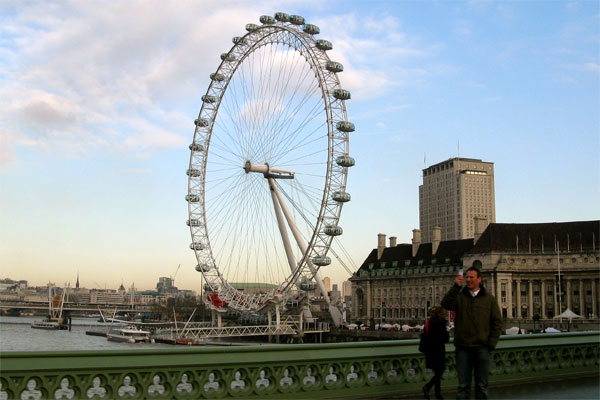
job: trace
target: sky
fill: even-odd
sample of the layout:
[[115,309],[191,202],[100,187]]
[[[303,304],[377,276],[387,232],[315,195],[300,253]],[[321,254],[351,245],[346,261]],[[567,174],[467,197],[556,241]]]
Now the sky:
[[[12,1],[0,0],[0,278],[25,279],[32,285],[74,283],[79,272],[81,286],[115,288],[122,284],[152,290],[160,276],[173,276],[179,289],[201,290],[187,225],[187,170],[194,123],[220,54],[232,48],[231,37],[245,35],[245,23],[259,23],[259,17],[280,11],[304,16],[307,22],[321,27],[318,37],[332,41],[334,47],[327,55],[345,66],[339,76],[342,86],[353,93],[347,104],[348,117],[357,127],[350,140],[350,153],[357,165],[350,170],[347,189],[353,200],[344,206],[340,222],[345,231],[337,246],[349,252],[344,264],[354,271],[377,244],[377,233],[398,236],[398,243],[410,242],[412,230],[419,227],[418,191],[423,167],[457,156],[481,159],[495,164],[496,222],[525,223],[599,219],[600,203],[600,42],[600,3],[596,1],[259,1]],[[339,285],[349,273],[336,262],[320,271]]]

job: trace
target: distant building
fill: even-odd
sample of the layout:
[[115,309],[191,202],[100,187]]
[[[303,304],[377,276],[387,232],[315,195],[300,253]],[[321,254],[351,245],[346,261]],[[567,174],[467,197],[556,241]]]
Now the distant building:
[[328,277],[324,277],[323,280],[322,280],[327,292],[331,291],[331,279]]
[[342,283],[342,294],[344,297],[349,296],[351,296],[352,282],[349,280],[347,280]]
[[392,238],[390,248],[385,246],[385,234],[378,234],[378,247],[372,250],[356,273],[349,279],[352,284],[352,314],[346,318],[352,322],[359,321],[363,323],[396,322],[412,322],[425,320],[428,306],[439,303],[444,293],[453,285],[456,274],[463,267],[462,256],[473,247],[473,239],[445,241],[437,241],[433,243],[422,243],[414,238],[412,244],[395,244],[395,237]]
[[123,294],[119,293],[112,289],[91,289],[89,293],[90,298],[89,303],[92,304],[123,304],[125,301]]
[[439,226],[442,237],[438,240],[455,240],[473,238],[475,230],[475,223],[483,224],[481,231],[490,223],[495,222],[494,164],[477,159],[463,158],[453,158],[423,169],[423,183],[419,188],[419,212],[420,228],[423,242],[429,243],[437,239],[433,237],[434,227]]
[[174,286],[174,279],[173,279],[169,277],[159,277],[159,282],[158,282],[156,287],[159,294],[159,295],[176,294],[177,294],[178,290],[178,288]]
[[[439,304],[444,295],[454,283],[457,272],[475,265],[482,270],[484,286],[495,296],[505,318],[509,320],[530,320],[534,318],[553,318],[568,309],[584,317],[597,319],[599,311],[600,277],[599,273],[600,261],[600,221],[527,224],[505,224],[495,223],[488,225],[484,231],[476,231],[474,239],[449,240],[421,243],[417,234],[411,244],[401,244],[385,247],[385,235],[379,234],[378,247],[372,250],[356,273],[351,277],[353,310],[348,319],[352,321],[371,322],[424,322],[428,306]],[[560,262],[560,279],[558,272]]]
[[28,284],[29,283],[25,280],[14,280],[7,278],[0,280],[0,291],[11,290],[23,289],[27,288]]
[[266,293],[278,287],[274,284],[263,283],[249,282],[230,282],[230,285],[240,292],[244,292],[250,294],[261,294]]

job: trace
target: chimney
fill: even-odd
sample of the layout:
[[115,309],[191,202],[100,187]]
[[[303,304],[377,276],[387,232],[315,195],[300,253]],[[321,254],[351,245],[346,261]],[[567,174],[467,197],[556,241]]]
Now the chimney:
[[482,234],[485,230],[488,224],[487,219],[486,217],[475,216],[474,219],[474,241],[476,244]]
[[432,255],[436,254],[441,240],[441,227],[437,226],[434,226],[433,230],[432,251]]
[[417,253],[419,247],[421,243],[421,231],[418,229],[413,229],[412,248],[412,257],[415,257]]
[[393,236],[392,235],[389,239],[390,247],[396,247],[397,245],[397,237]]
[[386,234],[380,234],[382,233],[378,234],[378,241],[377,254],[377,258],[378,260],[382,258],[381,257],[385,248],[386,236]]

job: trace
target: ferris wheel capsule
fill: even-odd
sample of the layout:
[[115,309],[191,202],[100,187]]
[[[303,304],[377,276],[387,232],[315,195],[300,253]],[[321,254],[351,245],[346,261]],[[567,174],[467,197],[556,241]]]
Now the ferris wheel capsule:
[[339,88],[333,91],[333,95],[336,99],[341,100],[349,100],[351,97],[351,93],[347,90]]
[[343,155],[336,158],[336,164],[343,167],[351,167],[355,165],[355,159],[347,155]]
[[325,51],[332,50],[333,46],[331,42],[327,40],[321,39],[320,39],[315,42],[316,47],[321,50]]
[[327,71],[334,72],[341,72],[344,70],[344,66],[340,63],[336,61],[327,61],[327,63],[325,63],[325,68]]
[[256,31],[259,27],[258,25],[251,23],[245,25],[247,26],[245,27],[248,32],[252,32]]
[[217,73],[211,73],[210,75],[210,79],[216,81],[223,81],[225,80],[225,76],[223,74]]
[[342,234],[343,233],[343,229],[339,226],[329,225],[324,227],[324,233],[330,236],[338,236]]
[[211,103],[211,104],[216,102],[217,100],[218,99],[214,96],[210,95],[203,95],[201,98],[204,103]]
[[331,258],[327,256],[316,256],[312,258],[313,265],[314,264],[318,266],[326,266],[331,264]]
[[235,44],[246,44],[246,40],[244,38],[236,36],[232,38],[232,42]]
[[311,24],[306,24],[305,26],[304,24],[303,31],[305,32],[312,35],[315,35],[320,33],[320,30],[318,26]]
[[194,242],[190,244],[190,249],[195,250],[203,250],[207,247],[202,243],[198,242]]
[[348,121],[340,121],[336,123],[336,127],[339,131],[346,132],[353,132],[355,131],[355,127],[353,123]]
[[198,219],[188,219],[186,222],[187,226],[196,227],[200,226],[200,220]]
[[300,285],[300,289],[306,291],[311,291],[315,290],[317,286],[316,282],[315,282],[311,280],[305,279],[301,281]]
[[289,18],[289,22],[294,25],[303,25],[305,24],[305,20],[304,17],[297,15],[290,15]]
[[231,62],[236,61],[236,57],[234,55],[227,53],[222,53],[220,56],[221,60],[227,62]]
[[289,15],[285,13],[281,12],[277,12],[274,17],[275,17],[276,20],[280,22],[288,22],[289,20]]
[[197,177],[201,175],[201,172],[199,170],[195,169],[188,169],[186,172],[187,175],[193,177]]
[[203,118],[199,118],[194,121],[194,124],[199,127],[207,127],[208,125],[208,120],[207,120]]
[[198,195],[194,194],[189,194],[185,196],[186,201],[195,203],[200,201],[200,197]]
[[193,143],[189,145],[189,149],[192,151],[199,152],[204,150],[204,148],[202,144],[198,143]]
[[271,25],[275,23],[275,18],[274,18],[271,16],[266,15],[262,15],[259,19],[261,23],[267,25]]
[[339,192],[335,192],[332,194],[332,198],[334,201],[341,202],[347,202],[351,200],[351,198],[350,194],[346,192],[338,191]]
[[202,263],[204,264],[199,264],[195,266],[196,271],[201,272],[207,272],[211,270],[213,268],[208,264]]

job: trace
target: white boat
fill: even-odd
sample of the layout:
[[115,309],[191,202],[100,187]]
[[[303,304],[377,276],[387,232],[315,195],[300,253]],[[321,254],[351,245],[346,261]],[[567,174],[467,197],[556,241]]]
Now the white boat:
[[68,329],[68,325],[60,323],[59,322],[58,320],[43,320],[41,321],[35,321],[31,323],[31,328],[37,329],[56,330],[64,329]]
[[107,334],[107,339],[110,341],[131,343],[144,342],[150,342],[151,340],[149,331],[141,330],[134,326],[131,326],[126,328],[110,330]]

